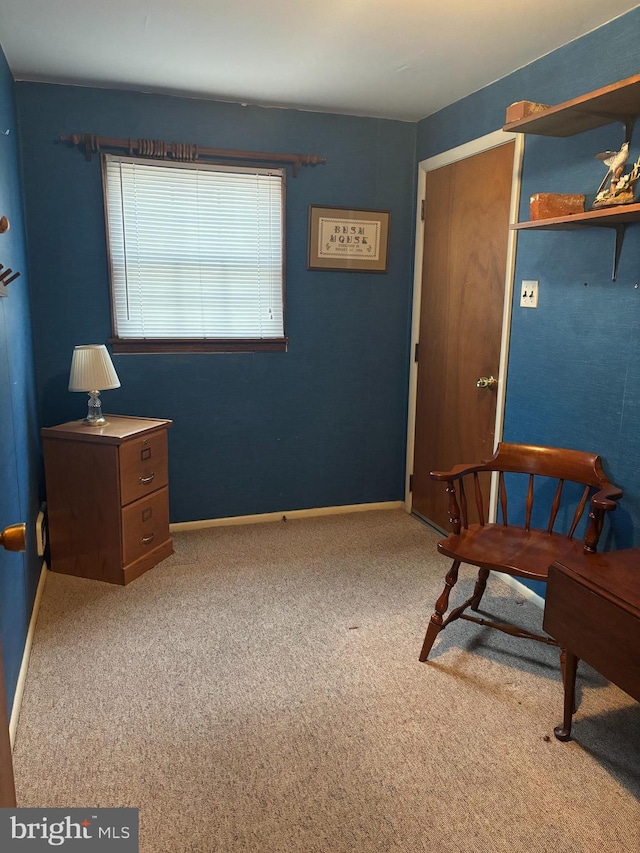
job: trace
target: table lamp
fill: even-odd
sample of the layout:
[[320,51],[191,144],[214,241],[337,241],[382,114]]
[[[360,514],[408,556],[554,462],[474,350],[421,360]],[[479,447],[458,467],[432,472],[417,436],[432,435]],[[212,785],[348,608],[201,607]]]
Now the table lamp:
[[120,387],[121,384],[105,345],[81,345],[74,348],[72,359],[69,382],[69,391],[78,392],[83,391],[89,394],[87,417],[83,423],[94,426],[104,425],[106,421],[102,413],[100,397],[100,391]]

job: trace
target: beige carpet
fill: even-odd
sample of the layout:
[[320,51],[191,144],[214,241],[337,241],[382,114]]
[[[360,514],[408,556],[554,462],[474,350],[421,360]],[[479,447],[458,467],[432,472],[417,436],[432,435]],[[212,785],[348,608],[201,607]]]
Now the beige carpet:
[[[360,853],[432,851],[635,852],[640,849],[640,705],[582,664],[573,743],[559,744],[551,732],[561,716],[562,695],[555,649],[458,622],[440,636],[431,664],[419,664],[416,657],[448,564],[435,554],[436,535],[400,509],[177,534],[175,555],[125,588],[54,574],[47,578],[14,752],[19,806],[139,806],[142,853]],[[483,601],[484,609],[539,628],[542,612],[494,579]],[[466,594],[473,580],[468,570],[459,585]]]

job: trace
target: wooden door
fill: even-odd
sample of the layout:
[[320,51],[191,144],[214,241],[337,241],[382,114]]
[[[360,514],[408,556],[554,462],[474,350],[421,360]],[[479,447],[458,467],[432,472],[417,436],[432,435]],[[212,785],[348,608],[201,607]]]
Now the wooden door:
[[[488,457],[493,453],[497,395],[496,388],[478,388],[476,382],[482,376],[498,378],[502,330],[510,206],[515,145],[512,141],[427,173],[417,389],[412,511],[438,527],[449,530],[446,496],[442,484],[431,481],[429,471],[446,470],[460,462],[474,462]],[[489,481],[483,484],[488,506]]]
[[12,807],[16,805],[16,800],[10,740],[5,688],[1,652],[0,648],[0,807]]

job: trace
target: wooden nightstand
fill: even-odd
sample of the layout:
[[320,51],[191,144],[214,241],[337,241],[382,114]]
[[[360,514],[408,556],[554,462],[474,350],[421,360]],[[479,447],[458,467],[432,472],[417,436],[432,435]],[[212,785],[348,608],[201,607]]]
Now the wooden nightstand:
[[172,421],[108,415],[106,424],[100,427],[89,426],[80,420],[41,430],[45,468],[51,569],[57,572],[120,584],[128,583],[174,552],[169,530],[167,431]]

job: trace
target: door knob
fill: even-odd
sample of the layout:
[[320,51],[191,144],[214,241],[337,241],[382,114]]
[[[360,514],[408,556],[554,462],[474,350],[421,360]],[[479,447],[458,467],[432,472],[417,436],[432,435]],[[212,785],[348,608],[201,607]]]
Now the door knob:
[[491,375],[487,377],[485,376],[481,377],[477,380],[476,385],[479,388],[492,388],[498,385],[498,380]]
[[9,551],[24,551],[26,547],[26,523],[19,523],[6,527],[0,534],[0,545]]

